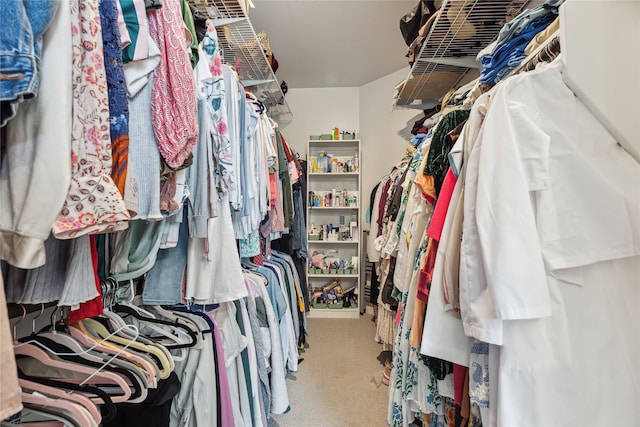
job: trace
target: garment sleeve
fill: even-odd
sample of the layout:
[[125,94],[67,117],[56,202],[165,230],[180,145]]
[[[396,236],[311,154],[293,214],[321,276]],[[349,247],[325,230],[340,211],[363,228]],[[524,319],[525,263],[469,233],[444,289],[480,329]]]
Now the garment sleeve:
[[480,154],[480,159],[476,208],[476,218],[487,283],[493,300],[497,318],[505,320],[545,317],[551,314],[550,301],[541,249],[536,227],[535,207],[533,203],[532,192],[544,189],[547,172],[547,163],[550,138],[535,124],[535,114],[525,109],[526,102],[519,102],[513,94],[507,99],[506,89],[496,94],[484,123],[484,141]]

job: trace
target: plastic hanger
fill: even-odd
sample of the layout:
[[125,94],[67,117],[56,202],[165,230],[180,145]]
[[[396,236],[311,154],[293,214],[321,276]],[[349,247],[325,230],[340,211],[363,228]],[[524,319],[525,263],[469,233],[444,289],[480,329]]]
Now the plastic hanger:
[[183,324],[195,333],[196,343],[195,348],[201,348],[203,338],[200,330],[197,324],[191,319],[179,313],[173,312],[166,309],[158,305],[147,307],[149,308],[159,315],[165,318],[178,324]]
[[[129,371],[140,379],[140,384],[142,388],[147,389],[153,384],[155,388],[155,370],[152,375],[144,368],[148,367],[134,364],[133,361],[126,360],[126,355],[124,351],[120,352],[111,352],[107,353],[103,352],[101,346],[95,342],[81,341],[71,335],[71,328],[57,324],[55,329],[51,332],[41,332],[36,335],[32,335],[37,341],[39,337],[51,340],[68,348],[70,352],[74,352],[78,356],[93,362],[102,363],[106,362],[110,354],[119,356],[111,360],[110,364]],[[130,402],[135,404],[138,400],[143,401],[138,398]],[[135,328],[128,328],[135,334]]]
[[101,406],[102,410],[102,420],[105,424],[115,419],[117,410],[109,394],[103,390],[93,385],[80,385],[65,381],[39,377],[32,376],[22,371],[18,364],[18,373],[19,379],[24,379],[34,383],[48,386],[78,395],[82,395],[88,398],[93,402]]
[[103,359],[93,360],[94,355],[90,354],[90,350],[86,350],[82,349],[77,353],[68,347],[52,340],[44,336],[35,335],[26,338],[25,340],[34,341],[46,348],[49,350],[53,350],[55,355],[64,360],[95,368],[103,369],[107,372],[111,372],[117,374],[126,379],[128,384],[132,389],[131,396],[129,400],[130,403],[138,403],[144,401],[147,395],[147,387],[144,379],[144,375],[139,376],[133,371],[118,365],[116,362],[117,357],[112,357],[105,360]]
[[[157,336],[149,336],[142,333],[136,338],[140,342],[150,346],[156,346],[158,350],[164,353],[171,364],[172,371],[176,360],[184,360],[187,356],[186,352],[182,351],[181,355],[172,354],[170,350],[189,348],[194,346],[196,342],[195,333],[190,329],[183,325],[177,325],[167,321],[156,319],[153,314],[133,304],[135,297],[135,285],[133,280],[129,280],[124,286],[113,280],[108,281],[116,288],[128,289],[129,292],[120,293],[119,298],[110,301],[111,305],[108,311],[105,312],[115,325],[127,324],[123,318],[118,314],[123,312],[129,314],[143,323],[146,329],[151,329],[174,344],[168,343],[164,340],[159,340]],[[157,325],[161,325],[172,328],[172,332],[167,332],[165,328],[162,328]]]
[[58,408],[70,414],[79,427],[97,427],[97,423],[88,415],[88,411],[77,404],[67,400],[61,399],[53,399],[43,395],[26,393],[22,391],[21,396],[22,402],[38,406],[52,408],[50,407]]
[[112,355],[116,355],[124,358],[130,362],[139,366],[146,375],[147,381],[149,388],[155,388],[157,384],[158,374],[159,369],[151,357],[138,353],[134,353],[103,340],[99,341],[95,340],[93,334],[92,336],[81,322],[77,322],[70,325],[69,334],[85,346],[93,348],[105,354]]
[[[173,362],[185,360],[187,356],[186,347],[192,347],[195,343],[195,338],[184,331],[172,325],[164,325],[149,321],[147,316],[134,315],[126,316],[128,322],[135,325],[140,329],[141,333],[139,341],[151,346],[157,346],[160,351],[167,351],[167,357]],[[180,354],[176,354],[175,350],[180,350]],[[165,328],[172,328],[168,332]]]
[[[77,357],[79,353],[69,352],[57,352],[33,338],[33,337],[27,338],[25,342],[19,342],[15,339],[17,326],[27,313],[23,306],[23,316],[13,325],[14,333],[14,354],[17,356],[27,356],[37,360],[42,364],[54,368],[59,368],[64,370],[78,373],[88,375],[79,385],[83,385],[95,378],[117,386],[122,390],[122,395],[114,396],[114,402],[122,402],[127,400],[131,397],[132,393],[124,378],[117,374],[112,372],[104,371],[110,362],[116,355],[104,363],[92,366],[88,366],[51,357],[54,356],[73,356]],[[82,353],[89,352],[89,348],[80,353]],[[128,325],[128,327],[133,328],[133,326]]]
[[[74,427],[78,426],[77,421],[73,420],[69,414],[63,413],[61,411],[54,408],[44,407],[23,402],[23,409],[20,413],[19,418],[19,425],[30,427]],[[10,422],[0,421],[0,426],[5,427],[15,426],[15,422]]]
[[[175,349],[180,349],[193,347],[197,343],[196,338],[196,333],[188,327],[186,325],[173,322],[144,315],[133,307],[125,304],[118,304],[113,308],[119,312],[123,312],[131,315],[140,321],[153,325],[153,324],[167,326],[176,329],[176,334],[183,333],[182,337],[186,336],[190,341],[186,343],[182,343],[176,340],[173,341],[177,344],[164,344],[166,348],[170,350]],[[174,338],[163,330],[159,328],[154,329],[166,337]]]
[[140,343],[142,342],[129,340],[109,332],[105,325],[94,319],[91,318],[80,321],[86,326],[88,332],[92,335],[98,338],[104,339],[114,344],[130,347],[133,350],[135,350],[150,354],[158,361],[159,375],[161,379],[167,378],[173,369],[174,365],[166,353],[154,346]]
[[95,369],[75,363],[54,359],[44,350],[39,347],[35,344],[27,343],[23,343],[14,347],[14,354],[17,356],[23,356],[30,357],[37,360],[44,365],[53,368],[57,368],[79,374],[86,375],[86,378],[81,381],[80,385],[88,384],[92,380],[96,381],[99,380],[106,384],[118,386],[122,394],[118,396],[112,396],[113,402],[126,402],[131,396],[131,390],[123,378],[116,374],[109,372],[103,372],[102,369]]
[[23,391],[27,390],[34,391],[47,395],[52,398],[59,398],[72,401],[82,406],[87,409],[96,423],[99,424],[102,422],[102,416],[96,404],[87,397],[79,393],[70,393],[58,388],[53,387],[31,381],[24,379],[19,379],[19,385]]
[[[166,360],[169,364],[168,371],[173,371],[175,364],[175,362],[169,350],[163,345],[156,342],[152,339],[139,333],[135,337],[126,329],[119,325],[128,325],[118,314],[105,310],[105,314],[109,314],[108,316],[100,317],[96,317],[91,319],[99,323],[105,328],[107,332],[113,332],[115,327],[119,331],[116,335],[125,340],[135,339],[136,342],[154,348],[165,356],[164,360]],[[162,365],[164,362],[160,362]],[[134,345],[134,350],[136,350]]]

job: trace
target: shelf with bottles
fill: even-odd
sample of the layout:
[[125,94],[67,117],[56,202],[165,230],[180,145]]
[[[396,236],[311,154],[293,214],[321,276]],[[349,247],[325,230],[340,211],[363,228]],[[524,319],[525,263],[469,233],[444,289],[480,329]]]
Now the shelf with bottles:
[[312,207],[309,209],[316,210],[357,210],[358,208],[357,206],[353,206],[351,207]]
[[312,242],[316,241],[336,243],[341,242],[357,243],[359,234],[358,224],[356,219],[354,218],[347,223],[343,214],[337,219],[337,223],[334,227],[333,223],[316,225],[312,223],[308,231],[308,241]]
[[310,208],[358,208],[358,198],[359,192],[355,190],[348,190],[346,189],[342,190],[330,189],[332,190],[318,191],[310,191],[309,193],[308,204]]
[[359,175],[359,171],[355,171],[357,172],[309,172],[309,175],[318,176],[327,176],[334,177],[338,175],[353,176],[357,176]]
[[351,174],[359,172],[359,156],[357,152],[355,152],[351,155],[340,155],[323,151],[321,151],[316,154],[310,153],[308,159],[309,173],[316,174]]

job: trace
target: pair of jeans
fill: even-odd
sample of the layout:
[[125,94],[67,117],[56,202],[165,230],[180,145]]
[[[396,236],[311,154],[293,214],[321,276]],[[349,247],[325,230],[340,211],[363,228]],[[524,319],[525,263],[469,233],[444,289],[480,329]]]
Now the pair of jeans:
[[0,0],[0,89],[1,119],[0,126],[4,126],[11,119],[15,116],[19,103],[26,99],[34,98],[38,93],[39,79],[40,55],[42,46],[42,37],[52,20],[58,8],[58,0]]

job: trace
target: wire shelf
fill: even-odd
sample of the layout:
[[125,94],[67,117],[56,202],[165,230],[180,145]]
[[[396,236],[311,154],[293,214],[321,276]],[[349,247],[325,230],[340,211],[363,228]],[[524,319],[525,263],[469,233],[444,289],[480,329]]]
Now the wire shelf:
[[470,69],[478,69],[482,67],[476,59],[477,54],[495,39],[509,16],[517,15],[525,6],[526,0],[445,0],[404,83],[398,90],[395,106],[406,108],[419,108],[432,106],[445,94],[456,85]]
[[268,114],[275,120],[282,123],[290,121],[293,115],[286,101],[277,79],[268,61],[264,50],[244,8],[239,0],[188,0],[195,17],[205,19],[211,19],[218,33],[218,38],[223,54],[224,62],[233,66],[238,74],[242,84],[266,105]]

